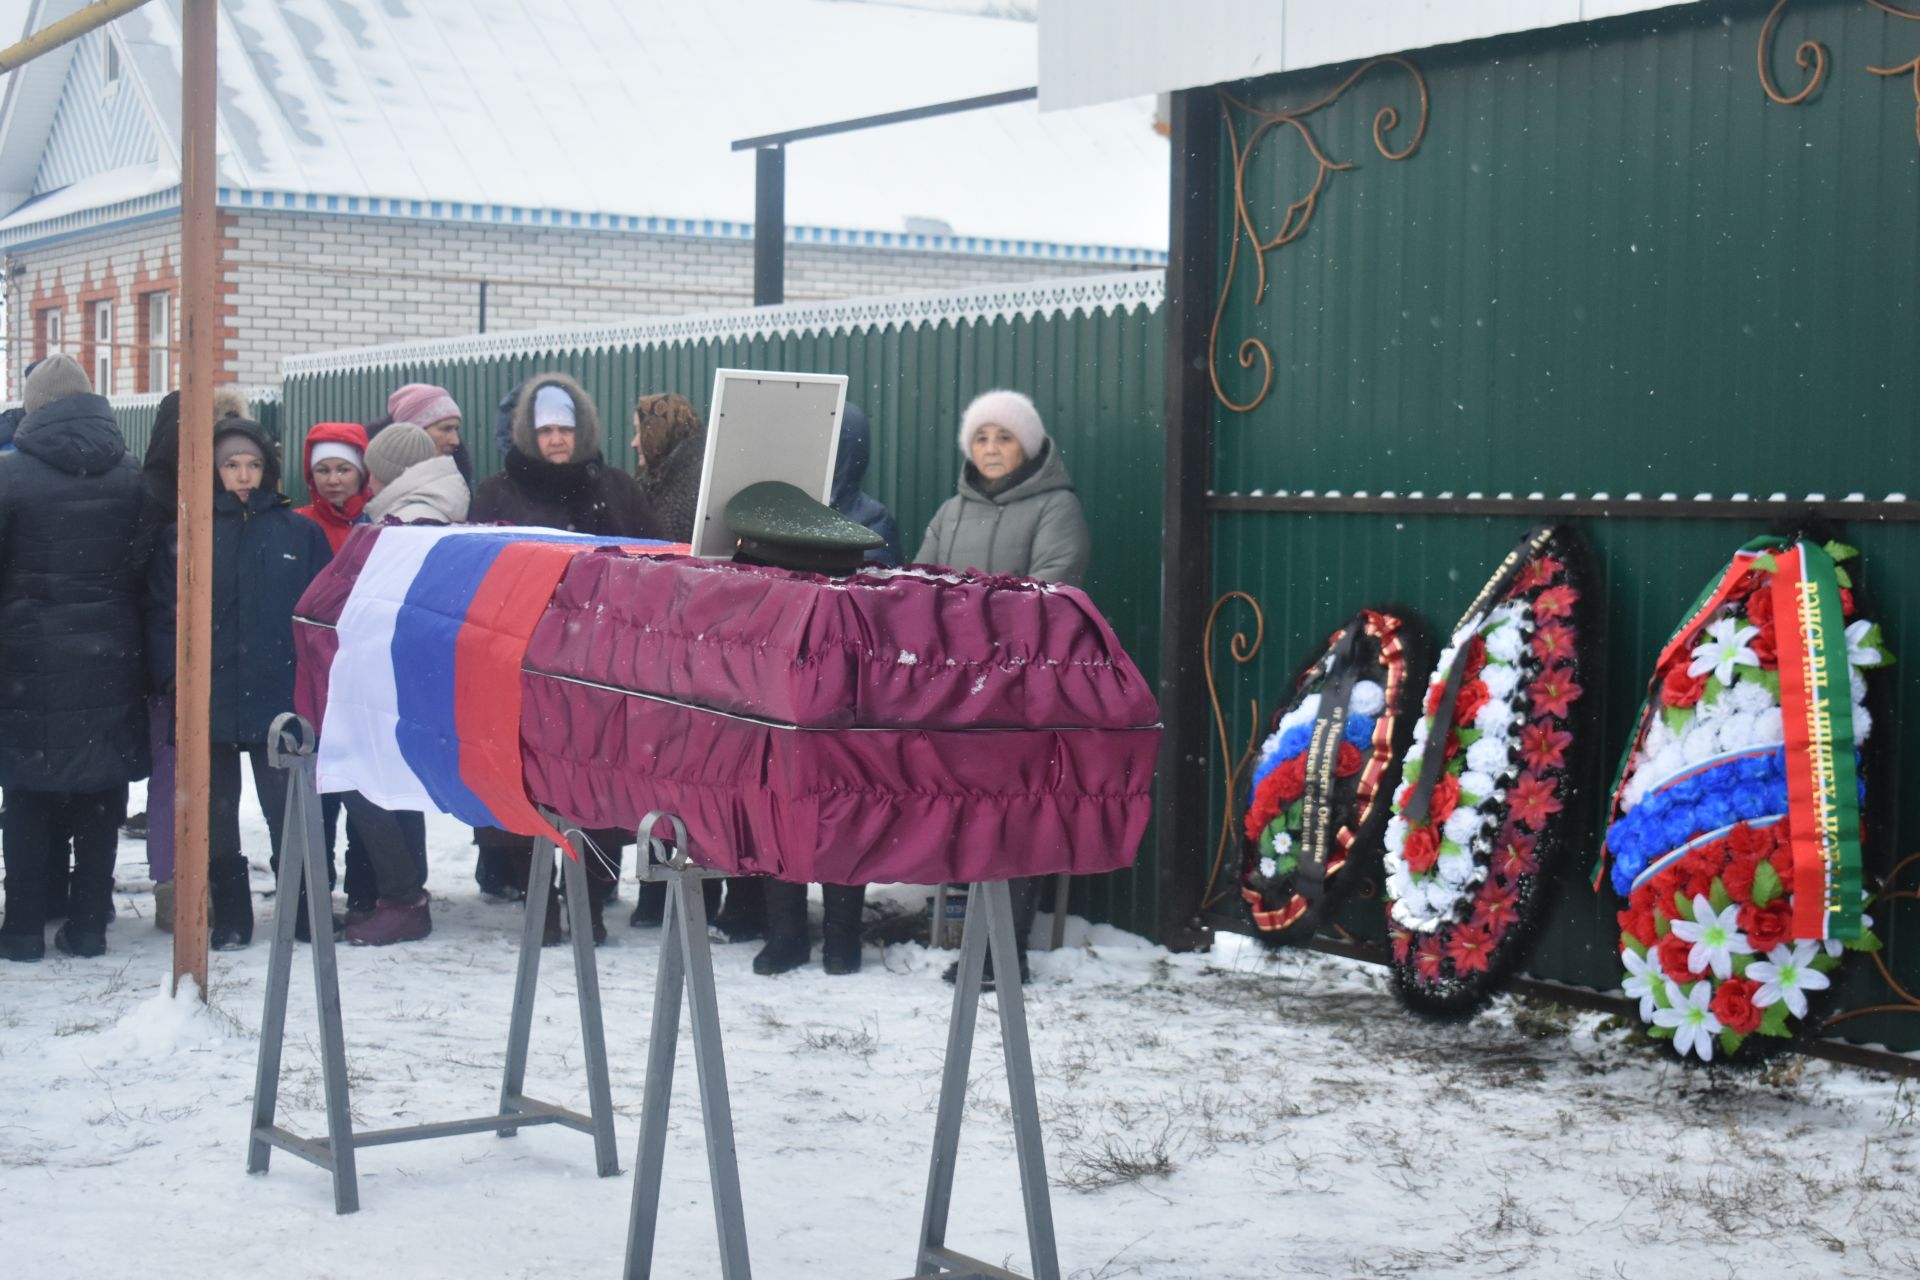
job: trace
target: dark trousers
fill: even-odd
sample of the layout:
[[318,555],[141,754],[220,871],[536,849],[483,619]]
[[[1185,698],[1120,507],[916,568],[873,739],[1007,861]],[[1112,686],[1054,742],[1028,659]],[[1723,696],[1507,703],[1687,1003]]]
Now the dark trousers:
[[[71,929],[83,933],[102,933],[109,917],[119,826],[126,818],[127,790],[126,785],[95,792],[37,792],[9,787],[6,796],[4,831],[6,910],[1,930],[15,934],[42,935],[47,917],[49,888],[55,876],[54,836],[61,829],[71,833],[73,866],[69,883],[67,916]],[[59,850],[60,874],[66,876],[66,847]]]
[[[476,867],[476,880],[485,891],[494,892],[509,886],[524,889],[529,882],[534,839],[495,828],[475,828],[475,839],[480,851]],[[625,845],[634,843],[634,832],[623,829],[593,829],[585,833],[597,848],[582,847],[578,850],[584,861],[594,901],[603,903],[612,896],[619,879]]]
[[[350,908],[370,906],[380,894],[377,877],[360,827],[353,812],[347,813],[344,886]],[[340,818],[344,808],[343,793],[328,793],[321,797],[330,885],[335,882],[333,851],[336,847]],[[415,815],[420,818],[422,855],[424,859],[424,815]]]
[[[390,811],[377,806],[356,791],[339,794],[348,817],[349,843],[347,869],[347,891],[349,904],[365,904],[375,899],[412,903],[424,888],[427,872],[424,817],[423,813]],[[356,897],[355,844],[361,845],[361,857],[374,884],[365,897]]]
[[248,759],[262,812],[268,826],[273,866],[277,867],[282,846],[287,790],[287,772],[268,765],[266,745],[213,744],[211,748],[209,802],[209,865],[243,858],[239,829],[239,806],[242,793],[240,763],[243,753]]

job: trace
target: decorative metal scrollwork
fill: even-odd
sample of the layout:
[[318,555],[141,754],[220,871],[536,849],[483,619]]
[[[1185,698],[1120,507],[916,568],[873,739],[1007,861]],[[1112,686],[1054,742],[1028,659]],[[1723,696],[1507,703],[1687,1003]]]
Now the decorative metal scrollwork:
[[[1248,336],[1236,348],[1236,358],[1242,369],[1252,369],[1257,361],[1262,369],[1260,390],[1249,400],[1236,402],[1221,385],[1218,364],[1219,334],[1235,275],[1242,236],[1250,243],[1258,273],[1255,304],[1263,299],[1267,286],[1266,254],[1300,239],[1308,227],[1329,174],[1353,168],[1353,162],[1330,159],[1311,130],[1308,118],[1338,101],[1357,82],[1375,68],[1392,64],[1406,71],[1418,92],[1419,110],[1411,141],[1398,151],[1388,145],[1387,137],[1402,123],[1398,109],[1384,105],[1373,118],[1372,137],[1377,150],[1389,161],[1405,160],[1421,146],[1429,119],[1429,94],[1423,75],[1410,61],[1397,55],[1367,60],[1330,93],[1308,106],[1277,112],[1258,109],[1224,92],[1220,94],[1227,135],[1233,158],[1234,227],[1224,281],[1209,337],[1209,372],[1216,398],[1229,409],[1242,413],[1260,405],[1272,387],[1274,371],[1272,352],[1260,338]],[[1282,126],[1293,129],[1317,165],[1316,173],[1306,193],[1286,206],[1279,228],[1268,239],[1262,239],[1247,198],[1246,171],[1250,158],[1268,133]],[[1236,109],[1256,121],[1243,146],[1235,122]]]
[[1761,29],[1756,56],[1758,73],[1763,90],[1773,102],[1782,105],[1797,105],[1804,102],[1816,92],[1825,76],[1828,59],[1825,47],[1813,39],[1803,40],[1796,49],[1795,60],[1799,67],[1812,70],[1808,81],[1799,92],[1790,96],[1782,93],[1774,83],[1770,69],[1770,51],[1778,21],[1789,0],[1777,0]]
[[1209,906],[1232,891],[1215,889],[1233,834],[1236,796],[1239,781],[1259,742],[1260,728],[1258,698],[1250,699],[1251,737],[1247,747],[1237,759],[1232,758],[1226,723],[1214,670],[1214,629],[1220,614],[1227,605],[1237,600],[1252,610],[1256,625],[1251,642],[1243,631],[1234,631],[1229,643],[1229,651],[1236,665],[1249,664],[1257,655],[1264,640],[1264,614],[1254,597],[1238,590],[1225,593],[1212,605],[1203,633],[1203,668],[1214,721],[1219,740],[1221,765],[1226,768],[1221,830],[1202,908]]
[[[1777,0],[1762,26],[1756,52],[1756,64],[1762,88],[1770,100],[1777,104],[1791,106],[1804,103],[1814,94],[1824,79],[1828,58],[1826,47],[1811,39],[1804,40],[1797,46],[1795,57],[1797,65],[1810,72],[1809,79],[1798,93],[1785,95],[1774,82],[1770,68],[1770,54],[1779,19],[1790,0]],[[1916,102],[1915,115],[1916,140],[1920,142],[1920,55],[1905,63],[1887,67],[1868,65],[1865,69],[1874,76],[1889,77],[1907,76],[1911,81]],[[1920,22],[1920,12],[1903,8],[1891,0],[1866,0],[1872,7],[1898,19]]]

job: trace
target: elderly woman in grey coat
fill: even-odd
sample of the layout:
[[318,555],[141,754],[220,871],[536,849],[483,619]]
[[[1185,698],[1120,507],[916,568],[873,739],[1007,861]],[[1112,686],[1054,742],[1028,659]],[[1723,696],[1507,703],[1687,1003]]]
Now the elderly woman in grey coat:
[[[955,496],[946,500],[932,519],[915,560],[920,563],[1035,578],[1081,586],[1090,560],[1090,537],[1081,506],[1059,450],[1052,442],[1031,399],[1016,390],[991,390],[973,399],[962,416],[958,442],[964,458]],[[1037,905],[1038,879],[1015,880],[1014,901],[1022,981],[1026,981],[1026,943]],[[956,970],[950,967],[945,976],[952,982]]]
[[1082,510],[1060,452],[1048,436],[1033,401],[1016,390],[992,390],[972,400],[963,415],[958,438],[964,460],[955,495],[944,502],[931,521],[916,558],[917,562],[1082,585],[1090,558],[1090,539]]

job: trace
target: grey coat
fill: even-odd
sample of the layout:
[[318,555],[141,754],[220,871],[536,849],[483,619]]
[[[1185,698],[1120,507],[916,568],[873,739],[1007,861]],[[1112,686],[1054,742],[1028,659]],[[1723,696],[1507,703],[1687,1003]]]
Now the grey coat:
[[391,518],[406,522],[424,521],[442,524],[461,523],[467,518],[470,501],[468,486],[452,456],[439,456],[408,468],[393,483],[382,488],[365,509],[369,520],[375,524]]
[[976,487],[971,466],[963,465],[955,496],[946,500],[931,520],[915,561],[919,563],[1021,576],[1082,586],[1090,559],[1090,534],[1059,449],[1050,442],[1039,469],[1032,476],[1004,492],[989,497]]

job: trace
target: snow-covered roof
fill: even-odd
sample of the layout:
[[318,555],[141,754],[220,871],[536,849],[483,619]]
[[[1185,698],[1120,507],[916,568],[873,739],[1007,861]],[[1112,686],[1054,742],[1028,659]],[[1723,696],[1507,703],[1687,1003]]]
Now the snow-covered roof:
[[1041,103],[1048,111],[1214,84],[1520,31],[1588,22],[1695,0],[1182,0],[1049,0],[1041,11],[1040,76]]
[[[730,140],[1035,84],[1038,32],[1029,8],[971,0],[907,4],[844,0],[381,0],[223,0],[220,6],[220,182],[232,203],[243,193],[278,193],[259,203],[301,207],[309,196],[376,208],[461,205],[747,225],[753,214],[754,158],[729,150]],[[910,219],[947,223],[956,235],[1162,250],[1166,242],[1167,143],[1153,131],[1150,99],[1042,116],[1033,102],[794,144],[787,159],[789,225],[904,232]],[[138,90],[117,111],[141,110],[155,144],[97,187],[123,197],[152,195],[178,183],[180,0],[157,0],[111,24]],[[93,196],[29,186],[53,135],[70,66],[47,61],[11,77],[0,130],[0,239],[42,236],[53,210],[68,219]],[[78,8],[81,0],[34,0],[34,28]],[[91,133],[111,136],[125,124],[94,124]]]

